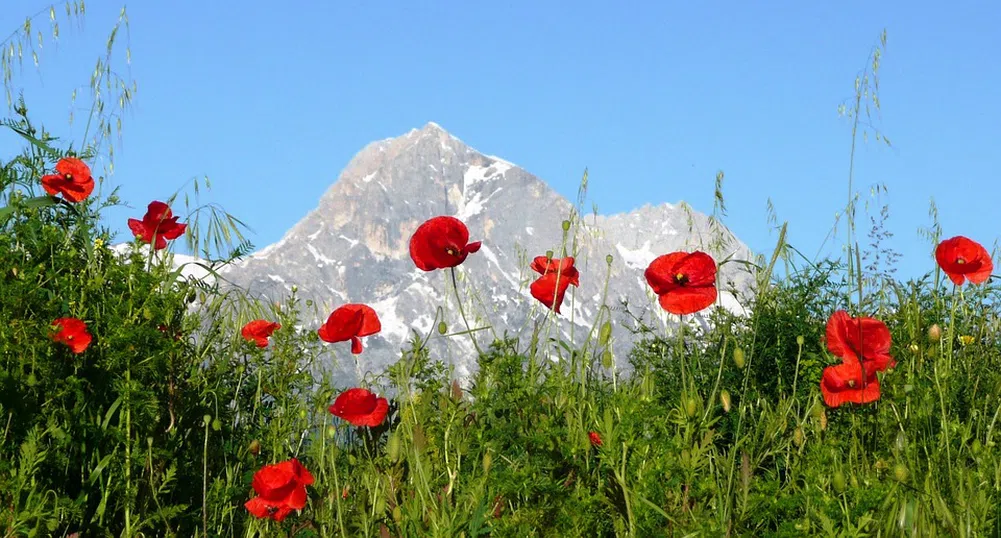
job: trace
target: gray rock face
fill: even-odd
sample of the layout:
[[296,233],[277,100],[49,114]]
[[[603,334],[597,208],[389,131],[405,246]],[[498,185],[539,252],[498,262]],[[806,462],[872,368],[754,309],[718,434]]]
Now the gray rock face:
[[[332,364],[348,385],[367,372],[378,373],[397,360],[415,330],[425,337],[431,331],[430,355],[454,365],[456,377],[465,378],[475,370],[476,356],[468,334],[443,337],[434,330],[437,307],[443,307],[449,333],[465,330],[448,270],[425,272],[416,268],[409,255],[409,239],[421,223],[437,215],[453,215],[468,225],[471,241],[482,241],[482,248],[457,268],[459,293],[470,328],[492,327],[473,333],[484,350],[496,335],[518,336],[522,349],[527,346],[537,322],[541,326],[539,352],[555,355],[557,346],[546,339],[558,337],[581,344],[594,324],[608,277],[606,303],[613,313],[613,350],[618,368],[627,367],[626,356],[634,340],[623,325],[633,320],[621,310],[619,302],[627,299],[632,314],[654,326],[675,323],[661,310],[642,274],[654,257],[677,250],[704,249],[716,258],[752,259],[750,251],[721,226],[718,233],[730,242],[723,248],[708,248],[712,240],[707,217],[679,205],[645,206],[632,212],[609,216],[580,215],[580,228],[571,228],[564,245],[581,274],[579,288],[569,287],[560,316],[550,312],[530,295],[529,287],[538,275],[528,268],[532,258],[551,250],[560,258],[564,243],[561,221],[570,218],[575,206],[536,177],[503,159],[478,153],[433,123],[399,137],[371,143],[355,156],[321,198],[319,204],[278,241],[225,270],[226,279],[272,301],[285,297],[294,283],[301,298],[313,300],[319,310],[312,326],[317,328],[334,308],[346,303],[365,303],[374,308],[383,323],[380,334],[364,338],[365,352],[352,357],[348,343],[326,344]],[[722,292],[730,280],[739,291],[748,289],[753,277],[737,264],[726,264],[721,269],[719,305],[732,309],[741,307],[733,295]],[[614,257],[610,268],[605,260],[608,253]]]

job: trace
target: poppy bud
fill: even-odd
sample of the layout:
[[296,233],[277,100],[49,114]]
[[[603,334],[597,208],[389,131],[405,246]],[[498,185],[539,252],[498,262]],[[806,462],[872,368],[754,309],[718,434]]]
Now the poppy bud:
[[602,354],[602,366],[607,369],[613,367],[613,358],[611,348],[606,347]]
[[801,447],[804,442],[804,433],[801,427],[797,427],[794,432],[793,440],[797,447]]
[[248,451],[255,456],[259,455],[261,447],[261,443],[256,439],[251,441],[248,447]]
[[29,386],[35,386],[37,383],[37,379],[34,373],[30,373],[27,378],[25,383]]
[[610,321],[605,321],[602,325],[599,331],[599,345],[603,346],[607,344],[610,338],[612,329]]
[[731,396],[727,389],[723,389],[720,394],[720,401],[722,405],[725,413],[730,411],[731,405]]
[[738,369],[743,369],[745,362],[745,358],[744,351],[740,348],[735,348],[733,354],[733,361],[735,365]]
[[796,341],[798,346],[803,346],[805,341],[804,337],[801,335],[800,335],[796,337]]
[[399,435],[396,431],[390,435],[387,444],[387,454],[391,462],[396,463],[399,459],[400,442]]
[[694,417],[697,412],[697,403],[694,397],[688,397],[685,401],[685,408],[686,414],[690,417]]
[[570,222],[569,220],[563,220],[562,224],[562,228],[564,231],[568,231],[570,228],[571,223]]
[[483,456],[482,463],[484,474],[488,474],[492,464],[492,457],[490,452],[486,451]]
[[438,325],[437,329],[439,333],[439,334],[444,335],[447,331],[447,326],[445,322],[441,321]]
[[398,505],[393,508],[392,515],[392,517],[395,522],[400,523],[402,519],[402,512],[399,506],[400,505]]
[[554,254],[552,250],[547,250],[545,254],[548,261],[552,259]]
[[898,482],[904,482],[907,480],[909,472],[906,466],[901,463],[897,463],[894,467],[893,471],[894,477]]
[[296,293],[298,290],[298,286],[294,284],[291,287],[291,291],[292,293]]
[[928,337],[931,342],[937,342],[941,337],[941,327],[937,324],[933,324],[928,330]]
[[838,470],[833,473],[832,479],[832,485],[837,493],[841,493],[844,492],[846,485],[846,480],[843,471]]
[[203,422],[205,426],[208,426],[210,423],[212,419],[211,415],[207,414],[203,416]]
[[906,434],[902,431],[898,431],[895,441],[895,447],[898,452],[902,452],[906,450],[907,444],[907,438]]
[[611,265],[614,259],[613,255],[612,254],[608,254],[607,256],[606,254],[606,261],[608,265]]
[[386,499],[384,495],[380,495],[376,497],[375,502],[373,506],[374,513],[378,514],[382,514],[385,512],[387,503]]
[[214,431],[220,431],[222,426],[221,420],[217,418],[215,418],[212,422],[211,426]]
[[329,439],[333,439],[336,435],[336,428],[332,425],[328,425],[326,431],[327,436]]

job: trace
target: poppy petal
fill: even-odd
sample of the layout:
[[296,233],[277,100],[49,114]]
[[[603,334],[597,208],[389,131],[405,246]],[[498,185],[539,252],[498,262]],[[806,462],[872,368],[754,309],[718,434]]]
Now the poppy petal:
[[669,292],[659,296],[659,304],[667,311],[676,315],[685,315],[694,313],[704,309],[710,306],[716,301],[717,295],[717,291],[715,287],[679,287]]

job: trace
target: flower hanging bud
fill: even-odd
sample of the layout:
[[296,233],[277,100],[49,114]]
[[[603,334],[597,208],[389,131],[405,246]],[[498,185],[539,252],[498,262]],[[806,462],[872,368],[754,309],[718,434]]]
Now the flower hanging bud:
[[941,336],[941,327],[937,324],[933,324],[928,330],[928,339],[932,342],[936,342],[940,340]]
[[563,220],[562,225],[562,229],[565,231],[569,231],[571,224],[569,220]]
[[727,389],[723,389],[720,394],[720,401],[722,405],[725,413],[730,411],[731,405],[731,396]]
[[445,322],[441,321],[438,325],[437,329],[439,333],[439,334],[443,335],[446,334],[447,330],[447,326]]
[[735,365],[738,369],[743,369],[745,362],[745,357],[744,352],[742,348],[735,348],[733,354],[733,361]]

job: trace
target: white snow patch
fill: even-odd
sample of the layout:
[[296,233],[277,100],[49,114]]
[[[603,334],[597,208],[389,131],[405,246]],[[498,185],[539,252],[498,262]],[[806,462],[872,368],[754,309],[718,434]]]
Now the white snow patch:
[[381,187],[384,192],[388,192],[387,188],[385,186],[381,181],[377,181],[378,185]]
[[307,244],[307,249],[313,256],[315,260],[324,264],[331,265],[336,263],[336,261],[332,259],[328,258],[322,254],[311,244]]
[[308,235],[307,237],[309,240],[313,240],[322,232],[324,225],[322,222],[316,232],[313,233]]
[[349,238],[342,234],[338,237],[350,243],[350,247],[348,248],[352,248],[359,242],[358,240]]
[[361,179],[361,181],[367,183],[371,181],[376,175],[377,172],[373,172],[369,174],[368,174]]
[[266,257],[274,251],[282,246],[291,239],[292,235],[292,231],[290,230],[277,242],[270,245],[255,253],[251,254],[251,256],[256,257]]
[[268,278],[276,282],[283,283],[284,285],[285,281],[282,277],[281,277],[277,275],[269,274],[268,273]]
[[473,195],[472,199],[464,202],[462,207],[456,216],[461,220],[465,220],[479,213],[483,210],[483,205],[493,196],[502,190],[502,188],[498,188],[489,195],[486,200],[481,200],[481,193],[478,192]]
[[[381,323],[382,329],[379,334],[388,340],[398,342],[402,342],[408,335],[408,327],[405,321],[398,316],[396,305],[399,297],[394,295],[369,304],[377,314]],[[393,336],[396,340],[391,340],[386,336]]]
[[628,249],[617,242],[616,248],[628,267],[635,269],[645,269],[658,255],[650,250],[650,241],[648,240],[638,249]]
[[534,233],[534,228],[532,227],[526,227],[525,230],[529,235],[533,235]]

